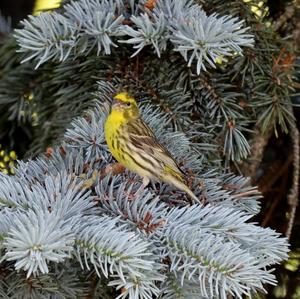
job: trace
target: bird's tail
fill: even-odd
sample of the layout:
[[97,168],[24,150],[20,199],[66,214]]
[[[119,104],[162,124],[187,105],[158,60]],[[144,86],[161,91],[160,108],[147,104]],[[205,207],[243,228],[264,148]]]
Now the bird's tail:
[[166,182],[183,191],[189,195],[193,200],[199,203],[200,201],[198,197],[193,193],[187,185],[184,179],[181,174],[178,173],[172,169],[169,168],[165,170],[165,173],[167,173],[170,175],[167,175],[164,179]]
[[186,184],[183,184],[182,188],[180,189],[187,193],[190,197],[198,203],[200,202],[199,198],[194,194]]

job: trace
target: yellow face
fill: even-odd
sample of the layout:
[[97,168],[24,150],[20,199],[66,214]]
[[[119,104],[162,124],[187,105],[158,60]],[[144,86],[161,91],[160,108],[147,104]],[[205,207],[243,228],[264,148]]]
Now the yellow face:
[[112,112],[119,113],[126,119],[131,119],[138,118],[139,116],[139,110],[136,102],[134,98],[130,96],[127,92],[122,92],[114,96],[112,106]]

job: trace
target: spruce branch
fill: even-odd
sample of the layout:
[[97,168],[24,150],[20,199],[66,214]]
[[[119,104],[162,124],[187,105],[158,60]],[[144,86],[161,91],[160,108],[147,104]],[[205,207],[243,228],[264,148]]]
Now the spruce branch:
[[[48,150],[46,154],[32,160],[20,162],[14,177],[2,175],[0,183],[1,198],[5,199],[1,211],[4,216],[7,212],[14,213],[13,222],[5,221],[2,226],[3,236],[2,248],[5,252],[5,260],[11,260],[15,265],[37,275],[44,272],[50,272],[53,266],[67,261],[80,263],[88,272],[93,271],[108,278],[109,285],[121,290],[120,298],[131,297],[148,298],[165,294],[163,284],[166,272],[176,276],[182,288],[181,294],[191,294],[186,288],[191,285],[199,287],[199,277],[201,284],[197,294],[203,296],[218,294],[223,297],[228,291],[235,295],[248,294],[263,289],[262,283],[274,283],[274,279],[265,268],[286,258],[287,247],[285,239],[279,239],[278,235],[264,229],[258,230],[256,226],[248,223],[250,215],[244,212],[243,200],[252,210],[257,208],[256,200],[259,196],[257,190],[248,186],[245,178],[232,175],[221,175],[216,180],[216,172],[205,173],[201,167],[194,167],[195,176],[210,191],[205,193],[204,188],[196,190],[210,202],[214,203],[215,207],[198,205],[179,208],[173,206],[182,195],[175,192],[171,187],[160,184],[159,190],[141,190],[141,181],[134,175],[124,172],[117,175],[111,175],[103,172],[110,164],[112,160],[106,149],[103,137],[99,139],[96,146],[100,152],[90,152],[95,145],[88,141],[101,132],[99,131],[107,114],[107,106],[105,102],[92,108],[82,117],[74,120],[66,135],[62,145]],[[158,139],[167,145],[177,158],[183,158],[188,152],[190,157],[183,160],[184,164],[190,167],[199,163],[199,155],[191,150],[191,140],[182,132],[174,134],[167,116],[162,117],[161,111],[152,109],[147,105],[142,105],[143,116],[157,134]],[[34,256],[40,255],[40,263],[30,259],[24,247],[28,248],[27,240],[31,240],[36,246],[31,251]],[[41,236],[41,242],[33,242],[40,233],[39,226],[50,232]],[[100,83],[107,93],[111,93],[110,84]],[[24,241],[19,233],[27,230],[28,237]],[[48,242],[54,238],[54,247]],[[207,286],[207,277],[213,277]],[[228,278],[229,272],[236,275]],[[92,178],[92,184],[85,184]],[[221,288],[223,281],[227,287]],[[96,170],[97,176],[95,180],[93,177]],[[171,272],[166,269],[170,266]]]
[[120,176],[114,176],[113,178],[109,177],[103,178],[103,182],[96,186],[95,190],[98,196],[98,199],[102,204],[100,208],[102,211],[114,217],[120,217],[120,220],[136,229],[141,235],[145,234],[149,236],[157,234],[157,230],[161,230],[166,222],[166,218],[167,204],[160,202],[160,198],[151,192],[144,190],[139,183],[135,182],[128,184],[128,182],[123,183],[121,182],[125,179]]
[[35,68],[37,68],[43,63],[51,59],[56,59],[63,62],[69,56],[72,49],[75,45],[75,38],[74,31],[69,24],[69,20],[60,14],[54,12],[52,13],[42,13],[36,17],[30,16],[28,20],[21,21],[24,26],[24,29],[15,29],[15,35],[16,39],[22,46],[18,51],[31,54],[22,61],[23,62],[28,61],[34,58],[38,58],[39,60]]
[[258,200],[262,197],[260,193],[257,189],[257,187],[252,187],[249,183],[249,179],[241,176],[238,176],[226,173],[220,175],[216,173],[217,172],[212,170],[200,174],[199,187],[201,191],[200,196],[200,200],[205,204],[209,203],[213,205],[221,205],[224,207],[228,207],[237,209],[243,211],[245,211],[250,214],[253,215],[257,214],[260,210],[260,205]]
[[[287,258],[288,248],[282,245],[286,242],[286,239],[278,237],[281,235],[267,228],[268,236],[265,235],[266,230],[265,230],[247,221],[253,217],[243,211],[230,208],[226,208],[222,206],[216,207],[208,206],[203,207],[199,206],[192,206],[189,208],[177,208],[173,209],[164,217],[169,226],[183,225],[188,228],[196,230],[200,230],[204,233],[212,233],[212,232],[225,240],[236,244],[240,244],[240,248],[247,250],[254,258],[258,260],[261,266],[265,265],[267,266],[279,262],[279,260]],[[244,231],[248,231],[248,235],[244,235]],[[265,250],[271,246],[272,250]]]
[[123,33],[131,37],[131,39],[120,41],[124,43],[133,44],[133,48],[137,49],[131,57],[136,56],[145,46],[149,45],[153,46],[158,57],[161,57],[161,52],[166,50],[167,42],[167,29],[165,19],[162,14],[153,16],[153,20],[151,20],[148,14],[145,13],[140,16],[136,17],[132,15],[131,20],[135,25],[137,29],[134,29],[130,26],[126,25],[123,29]]
[[[161,267],[155,262],[155,256],[149,251],[146,250],[153,246],[139,238],[133,233],[125,230],[125,225],[117,226],[118,218],[112,219],[105,217],[88,216],[83,219],[83,224],[78,232],[76,243],[77,251],[77,256],[83,267],[85,266],[89,269],[91,263],[100,277],[100,271],[106,277],[113,275],[109,285],[116,287],[116,289],[124,289],[122,294],[117,298],[125,298],[128,294],[130,298],[151,298],[152,295],[158,295],[158,289],[153,282],[163,280],[163,276],[156,271]],[[79,257],[83,253],[83,260]]]
[[122,15],[116,16],[118,8],[123,1],[115,1],[80,0],[82,1],[72,2],[63,7],[66,11],[65,15],[70,22],[70,26],[76,31],[78,32],[78,39],[77,43],[79,52],[87,54],[96,47],[98,56],[103,49],[105,54],[111,54],[111,46],[116,47],[117,45],[110,39],[115,36],[119,36],[123,35],[120,24],[121,25],[124,18]]
[[172,22],[172,20],[182,20],[185,12],[190,10],[199,9],[199,6],[196,4],[194,4],[194,1],[188,0],[177,1],[169,0],[164,0],[166,1],[157,0],[154,9],[154,13],[158,15],[163,14],[168,22]]
[[253,46],[253,35],[245,33],[249,28],[242,28],[242,21],[226,16],[218,18],[216,14],[209,16],[198,6],[187,0],[177,5],[175,0],[164,3],[158,3],[152,13],[149,9],[143,14],[139,14],[139,5],[135,6],[133,2],[129,2],[133,14],[131,18],[132,26],[122,24],[126,14],[126,5],[121,1],[94,1],[80,0],[63,6],[63,13],[44,13],[36,17],[30,17],[29,21],[23,21],[24,29],[17,30],[15,36],[20,46],[20,51],[29,54],[22,62],[34,59],[39,60],[36,68],[48,60],[55,60],[64,61],[73,53],[83,53],[87,55],[96,47],[98,56],[102,51],[106,54],[111,54],[111,47],[118,47],[112,38],[119,36],[126,35],[132,38],[122,42],[133,44],[137,50],[132,56],[136,55],[147,45],[152,45],[159,58],[166,47],[168,38],[174,45],[174,50],[179,51],[188,63],[188,67],[192,65],[194,59],[198,60],[196,70],[198,75],[202,69],[206,70],[206,64],[215,67],[215,60],[221,56],[231,56],[235,53],[242,54],[242,46]]
[[34,273],[42,273],[44,274],[49,272],[48,262],[53,262],[60,263],[70,256],[70,252],[74,243],[74,235],[71,230],[71,226],[64,225],[64,223],[56,213],[42,212],[35,213],[32,210],[15,216],[14,222],[8,233],[8,237],[5,238],[4,246],[6,247],[6,251],[4,259],[8,261],[15,261],[15,270],[24,269],[27,273],[27,277],[30,277]]
[[108,150],[105,142],[104,133],[104,114],[101,115],[101,107],[99,107],[99,112],[89,114],[86,118],[80,118],[74,121],[72,128],[68,129],[65,134],[65,137],[68,142],[68,147],[76,148],[80,149],[84,149],[86,163],[94,159],[102,159],[109,160]]
[[265,106],[260,115],[257,123],[261,128],[264,133],[268,131],[269,127],[273,127],[276,135],[277,133],[277,125],[279,124],[283,131],[286,133],[288,132],[288,126],[293,124],[295,120],[294,115],[290,111],[290,105],[285,101],[287,99],[268,96],[266,97],[264,94],[264,102],[258,105],[262,107]]
[[[165,299],[204,299],[208,297],[199,296],[199,286],[197,283],[193,283],[187,280],[183,282],[185,283],[182,285],[180,275],[175,276],[175,275],[170,273],[167,277],[165,283],[164,281],[162,295],[160,298]],[[184,284],[185,287],[183,287]]]
[[[170,271],[176,274],[178,271],[182,273],[182,284],[184,278],[199,283],[199,292],[201,296],[208,297],[217,296],[221,298],[227,298],[227,292],[235,296],[243,294],[250,296],[251,292],[264,291],[263,283],[276,284],[275,276],[260,268],[258,261],[245,250],[240,249],[239,245],[230,242],[224,243],[223,239],[215,236],[183,225],[175,228],[171,226],[166,232],[165,239],[166,248],[165,251],[171,260]],[[205,287],[208,281],[208,288]],[[251,274],[248,272],[251,268]]]
[[6,298],[21,299],[46,299],[55,297],[56,298],[70,298],[74,299],[83,296],[87,290],[87,285],[78,280],[81,269],[73,264],[73,266],[66,262],[64,266],[60,265],[55,265],[57,266],[51,269],[51,273],[47,274],[43,274],[36,277],[27,278],[22,271],[17,273],[11,269],[6,270],[6,274],[2,281],[4,285],[3,288],[5,293],[8,297]]
[[[82,220],[82,226],[80,229],[76,242],[78,252],[82,251],[84,255],[85,266],[89,269],[89,261],[94,267],[97,272],[99,268],[107,278],[109,274],[113,274],[114,271],[123,277],[125,272],[127,271],[138,277],[143,277],[141,271],[146,270],[151,270],[153,262],[146,258],[151,254],[146,252],[146,250],[150,245],[139,239],[132,233],[126,231],[124,225],[119,227],[117,225],[118,219],[112,219],[105,217],[86,216]],[[80,259],[82,266],[84,266],[84,262]],[[111,266],[107,267],[109,263]]]
[[[195,59],[197,63],[196,69],[198,75],[203,70],[207,69],[205,65],[206,63],[215,69],[215,62],[218,57],[224,57],[231,56],[236,53],[240,55],[243,52],[241,46],[253,46],[253,36],[250,34],[246,34],[247,28],[242,28],[242,21],[240,21],[236,18],[231,18],[227,16],[223,17],[219,17],[215,14],[207,16],[205,12],[199,8],[200,9],[192,9],[188,10],[181,20],[174,20],[171,24],[172,35],[171,40],[175,47],[174,50],[180,52],[184,58],[190,67]],[[192,22],[188,20],[195,20]]]
[[262,195],[256,186],[252,186],[250,178],[241,176],[237,176],[229,173],[227,174],[223,174],[221,177],[223,183],[222,187],[229,192],[236,207],[240,207],[240,209],[245,211],[253,215],[259,213],[260,209],[260,204],[259,199],[261,199]]
[[211,119],[214,121],[206,123],[205,130],[209,130],[210,127],[214,128],[210,133],[220,139],[220,134],[223,138],[219,142],[223,147],[223,152],[226,160],[239,161],[246,158],[250,152],[250,148],[245,135],[252,132],[249,130],[248,113],[240,104],[240,99],[245,97],[241,92],[237,92],[237,86],[234,84],[227,84],[228,78],[223,75],[216,75],[209,78],[202,76],[197,76],[188,72],[187,77],[188,90],[192,90],[192,92],[188,99],[183,98],[176,103],[177,107],[179,102],[183,104],[184,110],[188,107],[192,110],[197,117],[206,120]]
[[16,180],[12,177],[7,176],[0,174],[2,184],[0,184],[0,200],[1,208],[5,207],[8,208],[17,208],[26,210],[31,206],[32,208],[32,204],[30,201],[30,196],[32,192],[28,186],[25,186]]
[[250,146],[247,140],[243,134],[242,131],[250,131],[248,130],[247,129],[247,124],[243,124],[241,120],[238,125],[235,121],[236,120],[228,120],[226,124],[224,130],[225,130],[224,151],[223,149],[224,155],[226,155],[228,160],[238,161],[238,162],[246,158],[250,153]]

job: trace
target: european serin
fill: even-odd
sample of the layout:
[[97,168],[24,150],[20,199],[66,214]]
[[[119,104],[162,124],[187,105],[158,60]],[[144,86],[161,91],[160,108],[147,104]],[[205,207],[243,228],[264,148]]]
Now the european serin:
[[105,137],[109,148],[114,158],[125,167],[143,177],[143,183],[145,186],[149,184],[150,180],[154,180],[166,182],[187,193],[192,198],[197,201],[198,199],[186,184],[183,173],[167,149],[161,145],[148,125],[144,123],[140,116],[139,110],[136,101],[127,92],[123,92],[116,95],[113,100],[111,111],[105,123]]

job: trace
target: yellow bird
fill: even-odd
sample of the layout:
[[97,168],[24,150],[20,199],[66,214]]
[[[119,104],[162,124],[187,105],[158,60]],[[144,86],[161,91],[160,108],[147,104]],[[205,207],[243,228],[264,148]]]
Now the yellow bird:
[[134,98],[125,92],[117,94],[113,100],[111,111],[105,123],[105,138],[111,153],[115,159],[125,167],[143,177],[143,185],[147,186],[151,180],[162,181],[167,183],[187,193],[194,201],[200,201],[189,188],[184,179],[184,174],[180,169],[178,165],[171,155],[168,150],[159,143],[154,134],[147,124],[144,123],[140,116],[139,109]]

